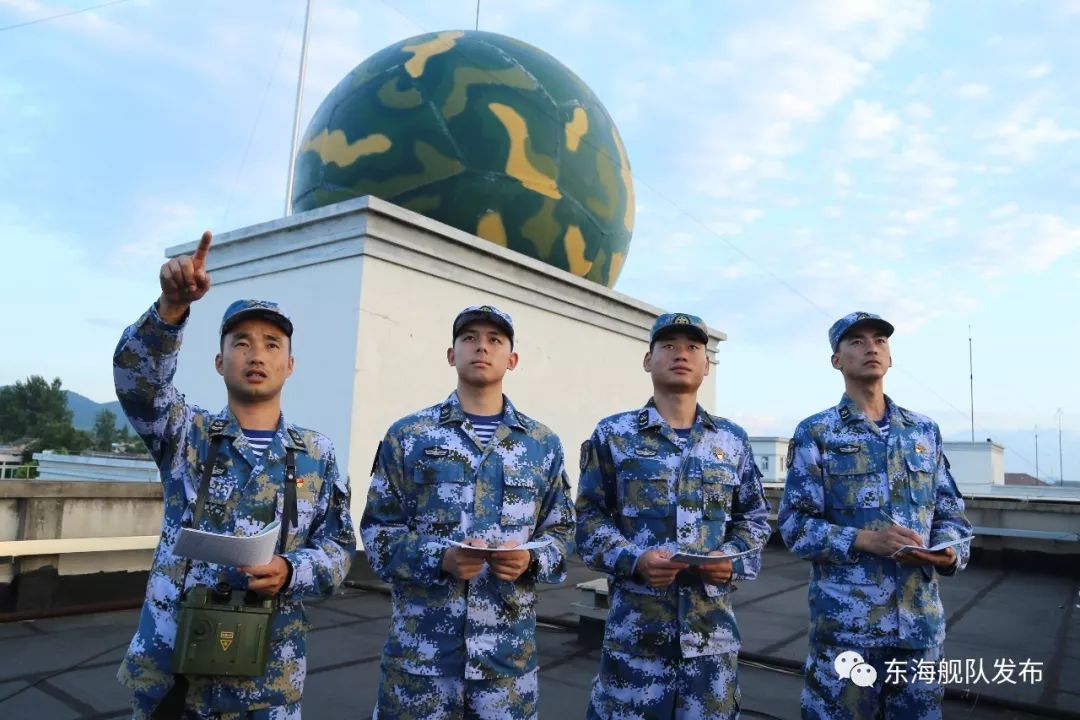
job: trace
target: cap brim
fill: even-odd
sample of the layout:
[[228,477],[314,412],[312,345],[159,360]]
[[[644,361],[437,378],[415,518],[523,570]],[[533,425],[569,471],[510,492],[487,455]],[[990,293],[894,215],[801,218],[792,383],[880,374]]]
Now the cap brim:
[[281,329],[285,333],[287,337],[291,337],[293,333],[293,326],[290,320],[278,313],[262,308],[252,308],[247,310],[243,310],[230,317],[228,321],[222,325],[221,334],[223,336],[239,323],[245,320],[256,318],[265,320],[272,323]]
[[891,337],[895,330],[894,326],[890,323],[880,318],[868,318],[858,321],[850,326],[839,339],[841,340],[854,329],[862,327],[872,326],[882,330],[886,337]]
[[479,321],[488,322],[494,325],[510,338],[514,339],[514,332],[512,327],[502,318],[495,314],[481,311],[474,311],[462,315],[457,318],[453,326],[453,336],[455,339],[468,324]]
[[682,333],[691,335],[695,337],[703,343],[707,345],[709,340],[707,333],[695,325],[690,325],[683,324],[679,325],[670,325],[659,330],[654,334],[649,344],[666,336]]

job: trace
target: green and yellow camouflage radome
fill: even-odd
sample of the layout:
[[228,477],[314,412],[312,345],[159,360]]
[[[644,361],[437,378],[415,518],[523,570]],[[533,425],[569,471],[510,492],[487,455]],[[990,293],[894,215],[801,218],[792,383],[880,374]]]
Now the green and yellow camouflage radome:
[[627,154],[608,112],[581,79],[549,55],[521,41],[488,32],[447,31],[410,38],[378,52],[355,68],[323,101],[304,136],[297,160],[292,207],[298,212],[371,194],[609,287],[615,284],[628,250],[634,219],[633,187]]

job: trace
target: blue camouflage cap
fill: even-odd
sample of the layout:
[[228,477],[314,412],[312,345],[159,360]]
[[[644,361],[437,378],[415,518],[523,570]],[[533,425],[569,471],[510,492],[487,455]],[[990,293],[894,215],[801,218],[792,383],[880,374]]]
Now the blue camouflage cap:
[[883,331],[886,337],[890,337],[894,332],[894,326],[875,314],[860,311],[849,314],[836,321],[831,327],[828,334],[831,347],[834,353],[837,351],[839,343],[848,332],[855,326],[863,323],[872,325]]
[[687,332],[699,339],[707,345],[709,340],[708,327],[700,317],[685,313],[666,313],[659,316],[655,321],[651,329],[649,338],[650,347],[660,333],[682,331]]
[[514,329],[511,316],[505,312],[491,305],[473,305],[465,308],[459,312],[453,323],[452,340],[457,338],[461,331],[468,323],[478,320],[484,320],[492,323],[501,329],[513,343],[514,339]]
[[221,322],[220,335],[224,336],[231,328],[241,321],[252,318],[261,318],[273,323],[283,330],[287,337],[291,338],[293,331],[293,325],[287,313],[280,304],[272,301],[245,299],[235,301],[226,309]]

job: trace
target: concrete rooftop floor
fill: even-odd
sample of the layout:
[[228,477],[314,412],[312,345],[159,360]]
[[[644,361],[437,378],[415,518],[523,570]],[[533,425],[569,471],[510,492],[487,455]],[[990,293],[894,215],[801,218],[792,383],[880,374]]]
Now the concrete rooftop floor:
[[[968,698],[958,697],[963,687],[951,684],[944,717],[995,720],[1080,716],[1080,590],[1075,579],[1008,569],[971,567],[956,577],[943,579],[941,587],[950,626],[945,655],[949,659],[981,659],[991,679],[998,659],[1043,661],[1043,677],[1040,683],[981,683],[970,687]],[[138,611],[133,610],[0,624],[0,718],[53,720],[122,718],[128,715],[128,694],[115,680],[115,672],[133,632]],[[769,547],[760,579],[740,586],[734,597],[745,651],[755,659],[766,658],[772,668],[744,661],[740,666],[744,718],[798,718],[802,678],[788,667],[804,660],[807,644],[806,587],[809,567],[780,548]],[[379,674],[379,655],[390,618],[387,595],[369,587],[347,589],[329,600],[308,604],[313,627],[309,640],[309,672],[304,702],[305,718],[370,718]],[[537,632],[541,667],[540,718],[583,718],[590,684],[599,662],[599,652],[578,641],[577,614],[571,603],[580,600],[575,584],[598,576],[575,563],[568,583],[542,591],[538,614],[548,620]]]

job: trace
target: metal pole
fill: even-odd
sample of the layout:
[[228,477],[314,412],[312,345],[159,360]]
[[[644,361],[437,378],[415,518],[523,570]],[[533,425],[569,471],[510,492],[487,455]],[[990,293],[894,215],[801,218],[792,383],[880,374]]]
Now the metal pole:
[[972,344],[971,325],[969,325],[969,390],[971,414],[971,442],[975,443],[975,429],[974,412],[973,389],[973,355]]
[[1035,459],[1036,479],[1040,479],[1039,470],[1039,461],[1038,438],[1038,427],[1036,424],[1035,429]]
[[1058,426],[1059,434],[1058,432],[1059,448],[1059,484],[1063,484],[1064,480],[1063,471],[1062,437],[1062,427],[1061,423],[1062,419],[1062,410],[1059,406],[1058,411]]
[[479,30],[478,29],[480,10],[480,0],[477,0],[476,5],[475,30]]
[[307,0],[301,50],[300,62],[297,85],[294,116],[288,168],[284,216],[289,216],[292,211],[293,178],[295,169],[297,146],[299,138],[299,126],[302,110],[302,102],[306,68],[307,53],[312,0]]

